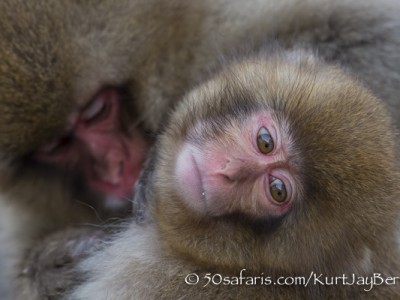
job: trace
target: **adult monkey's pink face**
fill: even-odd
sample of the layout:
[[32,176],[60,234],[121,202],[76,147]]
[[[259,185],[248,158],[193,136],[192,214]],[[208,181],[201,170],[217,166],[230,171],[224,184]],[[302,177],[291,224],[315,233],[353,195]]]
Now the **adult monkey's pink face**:
[[83,174],[90,189],[105,196],[109,204],[116,204],[127,201],[132,193],[134,184],[139,175],[148,145],[144,137],[138,129],[134,128],[128,131],[123,127],[122,118],[121,92],[113,88],[106,88],[98,92],[95,96],[87,105],[71,114],[68,120],[68,124],[63,134],[51,140],[40,146],[35,155],[38,160],[52,164],[64,169],[77,170]]

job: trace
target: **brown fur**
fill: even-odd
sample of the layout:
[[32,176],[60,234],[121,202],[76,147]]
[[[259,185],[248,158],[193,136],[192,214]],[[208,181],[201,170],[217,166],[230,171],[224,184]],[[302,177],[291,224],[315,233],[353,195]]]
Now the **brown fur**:
[[[227,53],[244,41],[253,44],[261,44],[271,38],[277,37],[289,45],[301,43],[307,46],[318,48],[323,56],[336,61],[343,61],[345,66],[353,70],[379,93],[379,90],[391,100],[394,83],[398,75],[390,75],[387,83],[383,79],[383,72],[398,73],[395,66],[380,66],[378,62],[395,62],[396,55],[391,50],[398,46],[399,40],[396,31],[399,25],[395,13],[390,14],[396,3],[391,1],[377,7],[362,1],[345,1],[336,5],[320,0],[302,1],[288,0],[278,4],[272,4],[261,0],[248,4],[220,1],[200,4],[175,1],[167,4],[161,1],[121,1],[117,4],[106,0],[84,2],[59,1],[27,3],[23,1],[6,1],[1,2],[1,25],[0,54],[4,59],[0,74],[2,91],[0,136],[2,156],[14,158],[26,153],[59,130],[65,122],[64,116],[76,105],[81,105],[102,85],[126,85],[135,101],[131,104],[140,115],[138,123],[144,122],[147,129],[156,129],[167,108],[191,86],[205,78],[219,60],[219,54]],[[284,13],[278,20],[269,18],[279,12]],[[241,22],[240,17],[245,17],[255,13]],[[378,89],[378,83],[386,85]],[[20,18],[14,19],[17,11]],[[210,32],[209,28],[215,28],[215,32]]]
[[[36,262],[30,265],[28,264],[23,266],[17,279],[18,284],[17,289],[19,292],[18,296],[21,299],[57,299],[74,286],[79,281],[84,280],[84,275],[75,266],[92,252],[102,248],[106,239],[105,232],[99,229],[92,228],[88,227],[84,228],[81,227],[62,231],[62,235],[56,234],[50,234],[44,239],[39,241],[30,251],[26,261]],[[61,252],[58,245],[63,244],[63,251]]]
[[[390,0],[377,4],[373,1],[342,1],[336,4],[326,0],[296,0],[276,1],[258,0],[251,2],[221,0],[200,2],[143,0],[102,1],[39,1],[5,0],[0,3],[0,113],[0,142],[1,174],[2,212],[16,216],[2,218],[0,239],[8,241],[0,253],[13,253],[13,260],[36,239],[51,231],[73,224],[85,222],[99,222],[96,212],[104,220],[110,215],[109,211],[102,212],[99,207],[91,208],[96,202],[95,196],[75,184],[81,180],[73,174],[67,174],[37,164],[26,158],[43,141],[58,134],[66,121],[66,117],[73,108],[84,105],[98,88],[104,85],[117,86],[127,90],[126,113],[128,122],[134,119],[133,125],[152,132],[163,126],[167,111],[190,88],[206,79],[219,66],[219,57],[244,44],[254,47],[276,37],[288,47],[295,47],[300,43],[318,50],[323,57],[341,64],[350,69],[390,106],[394,114],[398,115],[398,106],[400,26],[397,15],[398,3]],[[0,273],[9,274],[9,267],[3,269],[0,261]],[[5,279],[0,281],[7,288],[11,285]],[[14,265],[9,259],[6,266]],[[120,216],[115,212],[110,212],[114,216]]]
[[[303,276],[308,277],[311,272],[325,276],[369,276],[379,272],[383,277],[399,275],[397,232],[397,221],[400,207],[398,202],[400,177],[395,168],[395,150],[393,130],[390,119],[382,105],[368,90],[336,67],[323,65],[315,56],[299,51],[264,56],[265,53],[234,63],[215,78],[189,93],[173,115],[166,131],[159,140],[152,185],[148,187],[152,192],[151,211],[155,223],[140,225],[133,224],[109,246],[84,262],[81,270],[89,273],[89,279],[70,295],[71,299],[256,299],[260,298],[289,299],[394,299],[400,296],[399,286],[375,286],[369,293],[361,286],[331,286],[311,285],[306,288],[302,286],[246,286],[212,285],[201,287],[207,282],[202,279],[207,273],[238,277],[241,269],[246,269],[245,276]],[[275,230],[269,231],[268,223],[247,221],[243,218],[217,217],[196,214],[187,207],[179,196],[174,176],[175,158],[190,129],[202,120],[207,120],[198,137],[202,142],[208,138],[224,142],[223,132],[250,112],[268,110],[282,122],[287,122],[290,134],[296,141],[289,160],[296,163],[296,172],[303,176],[303,193]],[[184,279],[190,272],[200,275],[200,285],[186,285]]]

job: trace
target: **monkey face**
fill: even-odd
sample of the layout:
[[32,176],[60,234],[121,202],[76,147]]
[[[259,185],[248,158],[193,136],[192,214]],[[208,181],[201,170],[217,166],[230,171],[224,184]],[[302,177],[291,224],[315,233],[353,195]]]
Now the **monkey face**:
[[255,113],[244,120],[226,126],[223,130],[223,134],[216,134],[212,139],[205,137],[206,143],[197,143],[199,137],[208,125],[203,123],[198,124],[189,135],[190,137],[182,146],[176,160],[175,175],[177,179],[177,185],[182,198],[188,206],[202,214],[217,216],[239,213],[255,218],[278,217],[287,212],[298,193],[296,180],[293,169],[288,158],[288,147],[291,142],[287,133],[277,121],[267,112]]
[[306,54],[290,52],[270,58],[263,57],[239,63],[189,94],[172,117],[170,125],[158,145],[157,166],[154,177],[156,217],[159,227],[174,249],[212,266],[282,270],[300,272],[344,270],[345,266],[339,262],[368,259],[366,249],[374,244],[378,245],[380,237],[369,235],[373,231],[383,236],[391,232],[398,209],[396,200],[398,175],[394,166],[394,138],[388,115],[383,106],[370,92],[341,71]]
[[138,177],[145,154],[147,144],[142,134],[136,128],[126,133],[123,126],[121,95],[116,89],[108,88],[99,92],[89,104],[85,105],[82,109],[78,109],[71,114],[63,134],[39,147],[35,154],[35,158],[40,161],[52,164],[64,169],[77,170],[81,172],[92,190],[107,195],[110,202],[126,199],[131,195],[133,185]]

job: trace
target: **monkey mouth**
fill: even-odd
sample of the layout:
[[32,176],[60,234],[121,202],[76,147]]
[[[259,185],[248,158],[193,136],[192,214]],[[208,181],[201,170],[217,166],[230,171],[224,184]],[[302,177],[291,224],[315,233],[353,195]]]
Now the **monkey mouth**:
[[189,206],[197,210],[204,211],[206,204],[206,195],[203,183],[202,173],[199,167],[195,152],[197,151],[191,145],[185,145],[179,154],[176,162],[175,173],[177,179],[178,189]]
[[[95,180],[90,183],[91,188],[96,191],[98,191],[106,195],[106,199],[111,199],[110,201],[115,202],[127,202],[132,196],[133,192],[133,188],[139,176],[140,171],[141,167],[141,163],[137,162],[131,158],[127,157],[125,161],[121,164],[119,172],[118,180],[114,182],[107,181],[101,180]],[[107,202],[110,200],[105,200]]]
[[199,182],[198,186],[198,192],[199,192],[201,197],[204,202],[206,201],[206,195],[203,182],[203,178],[197,161],[195,155],[194,156],[192,152],[192,157],[191,155],[193,167],[195,175]]

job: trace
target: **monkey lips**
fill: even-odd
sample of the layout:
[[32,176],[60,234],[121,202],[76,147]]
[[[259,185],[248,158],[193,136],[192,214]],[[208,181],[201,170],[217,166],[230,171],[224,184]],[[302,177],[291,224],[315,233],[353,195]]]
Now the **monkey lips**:
[[194,152],[196,149],[189,145],[185,145],[178,156],[175,173],[180,187],[187,200],[187,202],[191,207],[197,211],[205,210],[206,202],[206,196],[202,181],[202,175],[199,168]]

